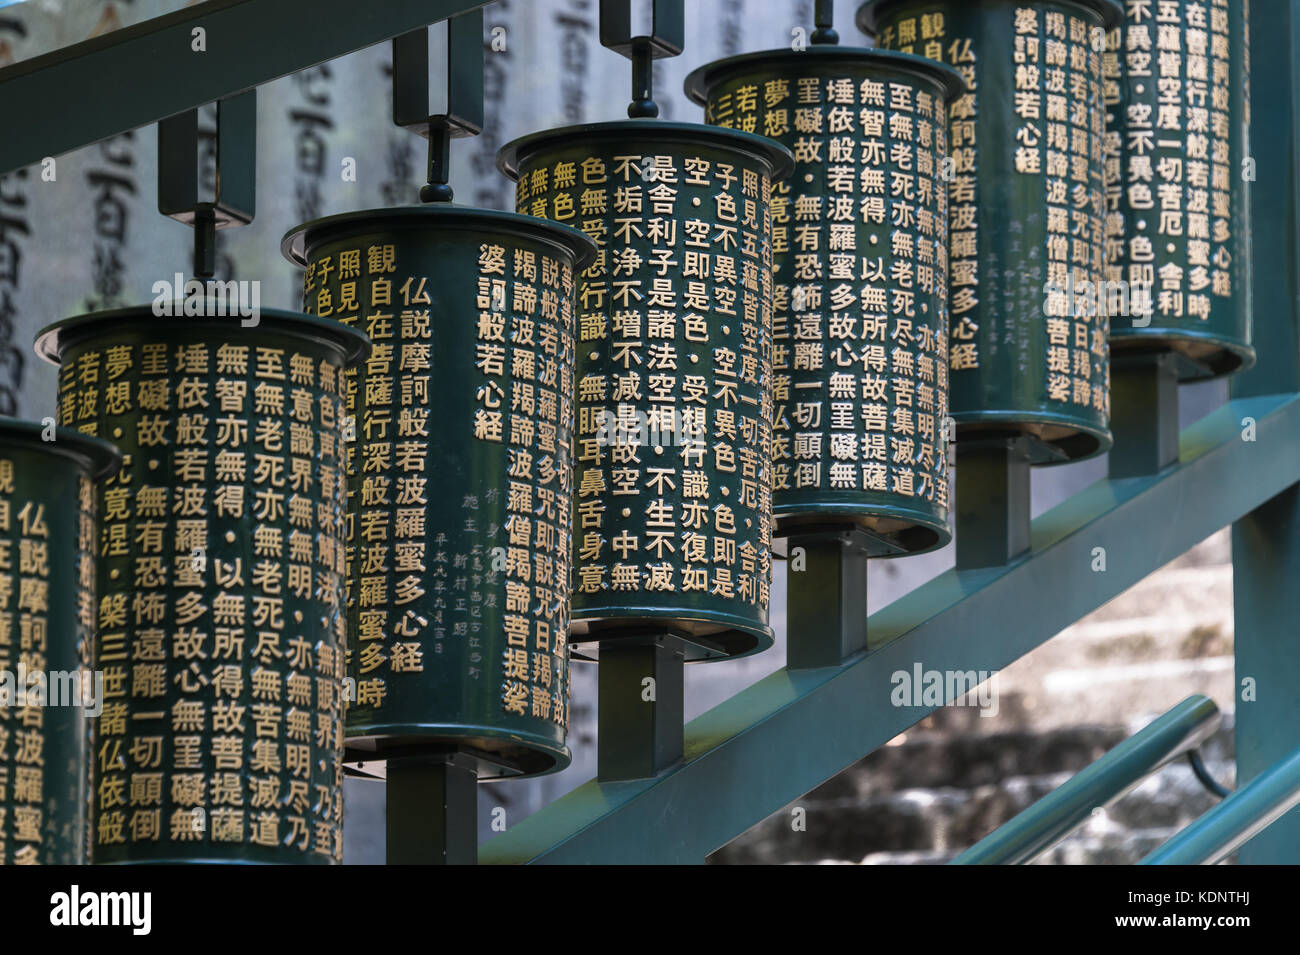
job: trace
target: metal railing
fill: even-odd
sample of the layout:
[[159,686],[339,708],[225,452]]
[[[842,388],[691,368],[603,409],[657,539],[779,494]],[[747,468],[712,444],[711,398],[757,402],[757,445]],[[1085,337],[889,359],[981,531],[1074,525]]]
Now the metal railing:
[[1217,863],[1272,825],[1300,803],[1300,748],[1288,757],[1233,793],[1143,860],[1140,864],[1184,865]]
[[1185,754],[1191,752],[1218,729],[1220,710],[1209,698],[1198,694],[1185,700],[1117,746],[1042,799],[957,856],[951,865],[1022,864],[1047,850],[1089,819],[1093,812],[1114,802],[1152,773]]

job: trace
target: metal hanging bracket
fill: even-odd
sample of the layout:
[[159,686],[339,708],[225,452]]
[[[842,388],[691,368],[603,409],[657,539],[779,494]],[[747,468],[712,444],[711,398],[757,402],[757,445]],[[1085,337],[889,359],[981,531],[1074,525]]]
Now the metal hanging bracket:
[[393,38],[393,118],[396,125],[413,130],[429,140],[427,184],[420,189],[421,202],[450,202],[454,198],[450,184],[450,140],[481,134],[484,123],[484,75],[483,13],[482,8],[448,19],[446,112],[431,113],[429,89],[430,67],[428,26]]
[[627,111],[629,118],[656,118],[659,114],[659,108],[653,97],[652,63],[654,59],[674,57],[683,52],[685,39],[684,0],[653,0],[651,32],[647,35],[633,35],[631,0],[600,0],[600,43],[630,59],[633,66],[632,100]]
[[194,226],[194,274],[199,277],[211,277],[215,271],[215,233],[217,229],[248,224],[254,219],[256,204],[256,141],[257,101],[255,89],[217,101],[215,188],[212,201],[201,201],[199,193],[199,136],[198,109],[191,109],[158,122],[158,209],[161,214]]
[[833,0],[815,0],[814,21],[815,28],[810,38],[810,42],[815,45],[839,45],[839,35],[833,28]]

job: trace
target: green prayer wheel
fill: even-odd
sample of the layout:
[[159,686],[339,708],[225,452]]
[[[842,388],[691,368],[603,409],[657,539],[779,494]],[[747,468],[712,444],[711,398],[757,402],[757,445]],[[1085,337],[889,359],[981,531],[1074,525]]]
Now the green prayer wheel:
[[355,638],[347,669],[357,688],[347,716],[348,762],[379,776],[388,757],[456,750],[474,759],[480,778],[544,774],[568,766],[569,679],[567,638],[572,517],[573,377],[576,273],[595,253],[593,242],[575,230],[515,214],[435,203],[333,216],[304,225],[285,236],[285,255],[304,267],[304,310],[364,329],[373,342],[372,353],[351,378],[348,399],[357,434],[349,471],[350,560],[349,631]]
[[666,630],[684,639],[686,660],[718,659],[760,651],[774,642],[769,621],[772,525],[772,324],[771,183],[788,175],[792,159],[784,146],[748,132],[639,118],[549,130],[508,143],[499,154],[500,169],[517,181],[516,208],[525,214],[575,225],[596,241],[600,252],[579,281],[576,388],[574,583],[571,642],[594,645]]
[[87,859],[90,721],[103,698],[103,685],[90,670],[95,618],[95,481],[114,472],[121,460],[113,446],[71,430],[0,417],[0,864],[84,864]]
[[39,355],[59,365],[59,423],[114,442],[124,454],[121,472],[100,486],[95,669],[104,674],[104,704],[94,726],[92,863],[338,863],[342,854],[345,454],[342,371],[367,350],[364,336],[335,322],[267,308],[249,318],[221,317],[226,303],[211,299],[197,316],[168,317],[143,306],[79,315],[44,329],[36,344]]
[[1105,277],[1105,138],[1102,66],[1106,32],[1123,13],[1116,0],[871,0],[859,9],[857,24],[884,48],[922,55],[950,65],[961,74],[968,90],[949,109],[949,285],[951,414],[959,440],[1021,435],[1029,439],[1031,461],[1045,465],[1081,459],[1106,451],[1111,446],[1108,320],[1098,292]]
[[686,95],[705,107],[708,123],[768,135],[793,150],[794,173],[773,191],[774,353],[774,510],[777,535],[836,525],[859,526],[869,533],[871,553],[886,556],[918,553],[943,546],[951,539],[948,512],[948,314],[948,195],[942,172],[947,150],[947,103],[963,89],[957,72],[920,56],[818,44],[803,50],[775,50],[730,57],[699,68],[686,77]]
[[1250,4],[1246,2],[1175,0],[1157,4],[1128,4],[1124,22],[1112,33],[1104,68],[1108,112],[1107,191],[1108,286],[1123,291],[1145,290],[1143,313],[1111,316],[1111,347],[1114,352],[1172,352],[1181,380],[1204,379],[1250,367],[1255,359],[1252,338],[1250,227],[1250,86],[1249,63]]

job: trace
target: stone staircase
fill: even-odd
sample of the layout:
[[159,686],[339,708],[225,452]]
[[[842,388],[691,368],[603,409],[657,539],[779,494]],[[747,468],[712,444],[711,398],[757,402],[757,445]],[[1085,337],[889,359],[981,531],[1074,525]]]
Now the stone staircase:
[[[1220,533],[1198,546],[999,674],[1000,711],[994,718],[980,718],[975,707],[948,706],[711,855],[711,863],[823,863],[924,864],[945,862],[1042,797],[1187,696],[1204,692],[1225,711],[1221,729],[1201,748],[1208,767],[1221,784],[1233,785],[1232,592],[1227,533]],[[1049,864],[1134,863],[1216,803],[1182,759],[1153,775],[1036,861]]]

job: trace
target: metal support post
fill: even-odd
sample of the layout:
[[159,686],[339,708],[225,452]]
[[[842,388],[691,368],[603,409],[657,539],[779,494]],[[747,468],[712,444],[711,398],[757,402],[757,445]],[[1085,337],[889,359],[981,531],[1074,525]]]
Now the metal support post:
[[[1297,212],[1297,108],[1300,104],[1300,74],[1295,59],[1300,48],[1300,5],[1291,0],[1270,11],[1269,28],[1255,32],[1252,54],[1253,154],[1257,164],[1256,184],[1252,191],[1254,340],[1258,359],[1256,367],[1233,378],[1232,396],[1241,398],[1300,391],[1300,329],[1297,312],[1297,273],[1300,263]],[[1241,789],[1300,746],[1300,654],[1295,637],[1295,623],[1300,613],[1300,493],[1294,484],[1234,524],[1232,529],[1237,787]],[[1293,811],[1270,827],[1267,836],[1247,842],[1238,853],[1241,864],[1300,863],[1300,811]],[[1242,447],[1263,459],[1269,439],[1260,434],[1254,418],[1238,417]],[[1274,440],[1297,441],[1295,433]]]
[[1006,565],[1030,550],[1030,438],[1025,435],[959,440],[957,444],[956,535],[958,569],[971,569]]
[[1179,453],[1179,420],[1177,358],[1172,352],[1118,354],[1112,357],[1111,380],[1111,427],[1115,443],[1109,454],[1109,473],[1112,479],[1152,475],[1177,462]]
[[867,646],[867,570],[868,536],[860,530],[853,529],[790,536],[787,566],[787,665],[789,669],[810,669],[838,665]]
[[477,777],[474,762],[466,756],[453,752],[440,756],[389,760],[387,771],[386,810],[387,865],[472,865],[477,863]]
[[601,645],[599,658],[598,749],[598,777],[602,782],[649,778],[681,760],[683,754],[685,642],[676,634],[661,631],[613,639]]

